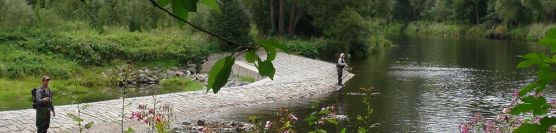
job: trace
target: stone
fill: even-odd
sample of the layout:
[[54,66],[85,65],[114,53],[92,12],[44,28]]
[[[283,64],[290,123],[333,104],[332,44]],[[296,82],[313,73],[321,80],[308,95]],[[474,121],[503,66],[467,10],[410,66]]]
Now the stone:
[[205,126],[206,121],[204,120],[198,120],[197,123],[198,126]]
[[182,122],[182,125],[190,125],[192,123],[186,122]]
[[173,70],[167,70],[166,75],[167,73],[168,77],[172,77],[176,76],[176,72]]
[[187,71],[189,70],[184,70],[185,76],[189,76],[193,73],[189,71]]
[[167,79],[168,78],[168,74],[166,73],[162,73],[161,75],[160,73],[160,78],[163,79]]
[[151,71],[149,69],[145,69],[144,72],[146,74],[151,74]]
[[176,71],[176,76],[185,76],[185,73],[181,71]]

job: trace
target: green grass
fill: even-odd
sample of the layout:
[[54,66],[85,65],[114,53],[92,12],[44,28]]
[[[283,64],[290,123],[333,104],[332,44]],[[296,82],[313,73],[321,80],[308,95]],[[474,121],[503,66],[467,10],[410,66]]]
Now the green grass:
[[[0,91],[3,93],[0,93],[0,100],[5,101],[13,101],[11,102],[0,102],[0,110],[22,109],[31,108],[31,89],[41,86],[40,76],[35,78],[27,77],[29,78],[11,79],[0,79]],[[53,79],[50,84],[51,91],[53,92],[55,105],[71,104],[73,102],[88,102],[115,98],[118,96],[108,93],[103,93],[105,90],[78,85],[71,81],[67,80],[61,80]],[[76,98],[80,97],[83,99],[77,100]]]
[[160,81],[161,88],[161,92],[165,93],[179,91],[195,91],[200,90],[203,88],[203,84],[201,82],[195,81],[189,78],[175,77],[167,79]]
[[251,83],[255,82],[255,78],[254,78],[250,76],[239,76],[239,80],[243,82],[246,82]]

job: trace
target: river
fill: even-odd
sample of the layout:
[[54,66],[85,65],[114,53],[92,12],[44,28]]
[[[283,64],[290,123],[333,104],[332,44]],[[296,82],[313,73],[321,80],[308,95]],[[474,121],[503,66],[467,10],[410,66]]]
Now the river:
[[[228,119],[246,121],[248,116],[255,115],[265,119],[271,119],[278,108],[285,107],[302,117],[306,116],[313,110],[308,106],[311,100],[326,104],[336,104],[343,114],[348,116],[349,120],[341,123],[341,127],[347,127],[349,132],[354,132],[358,126],[367,126],[371,123],[380,123],[381,126],[371,129],[372,132],[457,132],[459,124],[468,119],[478,112],[483,114],[486,119],[494,119],[509,103],[512,98],[511,93],[534,79],[534,71],[517,69],[516,66],[520,61],[519,55],[523,55],[529,52],[537,52],[542,51],[542,47],[530,42],[490,40],[419,38],[396,35],[387,37],[395,44],[391,48],[373,53],[366,60],[348,62],[352,67],[351,73],[357,74],[346,85],[343,90],[323,97],[310,100],[304,100],[288,101],[247,108],[230,110],[217,116],[222,119]],[[379,94],[369,99],[373,111],[366,123],[355,121],[357,115],[363,115],[367,114],[366,105],[363,101],[368,96],[358,94],[362,92],[359,88],[372,88]],[[548,97],[554,97],[556,93],[553,89],[546,89]]]

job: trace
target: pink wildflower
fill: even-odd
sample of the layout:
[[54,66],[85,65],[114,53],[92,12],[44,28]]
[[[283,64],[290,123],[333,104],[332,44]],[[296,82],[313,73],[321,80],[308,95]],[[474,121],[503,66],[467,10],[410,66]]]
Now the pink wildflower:
[[459,126],[459,132],[462,133],[469,133],[469,129],[470,131],[468,124],[466,123],[462,124]]
[[265,127],[266,128],[271,128],[271,122],[269,121],[267,121]]
[[289,117],[292,121],[297,121],[298,119],[294,114],[290,114]]

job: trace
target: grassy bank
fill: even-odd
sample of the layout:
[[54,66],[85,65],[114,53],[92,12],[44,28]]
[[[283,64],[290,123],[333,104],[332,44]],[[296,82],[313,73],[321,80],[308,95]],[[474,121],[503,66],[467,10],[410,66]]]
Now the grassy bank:
[[[209,41],[205,35],[195,33],[190,30],[173,27],[141,32],[128,32],[125,28],[117,27],[108,27],[101,33],[81,22],[75,22],[69,22],[59,26],[55,26],[47,31],[39,29],[0,33],[0,52],[4,53],[0,58],[0,100],[5,101],[15,100],[18,102],[0,102],[0,110],[23,109],[32,107],[30,89],[40,86],[40,76],[47,74],[53,78],[51,86],[56,97],[56,105],[70,104],[74,102],[89,102],[112,99],[121,97],[121,90],[117,88],[116,82],[119,77],[116,73],[110,75],[104,74],[108,70],[118,70],[121,66],[125,65],[132,69],[152,68],[157,67],[164,71],[173,67],[178,67],[190,64],[199,64],[211,53],[218,48]],[[157,93],[166,93],[198,90],[203,87],[202,83],[190,79],[176,78],[163,82]],[[126,91],[128,96],[151,95],[137,89]]]
[[548,30],[552,28],[556,27],[556,24],[544,24],[540,23],[521,26],[509,27],[505,25],[500,25],[488,26],[484,24],[478,25],[464,25],[454,24],[440,23],[424,21],[415,21],[417,22],[412,22],[405,25],[396,23],[384,24],[383,28],[377,29],[387,33],[404,33],[409,35],[422,36],[446,37],[451,38],[479,38],[492,39],[509,40],[513,40],[536,41],[543,37]]

